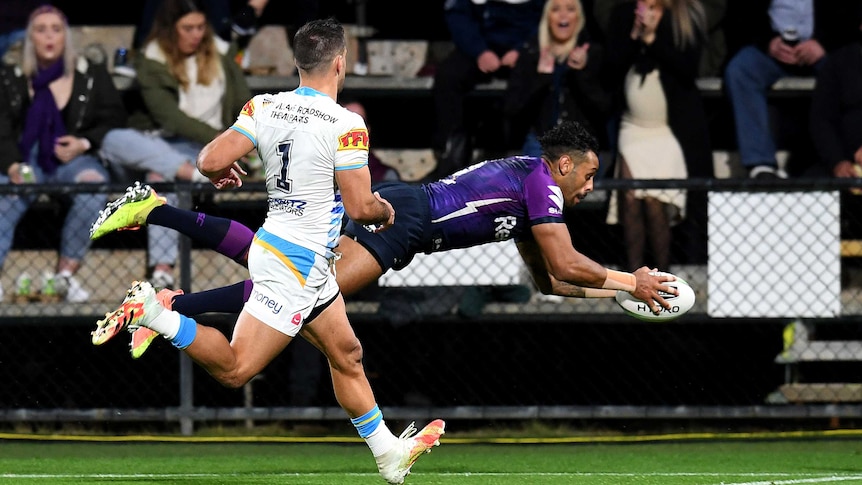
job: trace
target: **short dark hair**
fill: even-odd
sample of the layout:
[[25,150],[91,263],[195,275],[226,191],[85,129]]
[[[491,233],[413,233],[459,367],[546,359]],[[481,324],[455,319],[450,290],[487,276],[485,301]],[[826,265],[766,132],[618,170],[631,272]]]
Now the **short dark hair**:
[[347,46],[344,28],[338,21],[333,18],[313,20],[300,27],[295,36],[293,44],[295,63],[298,68],[310,72],[328,64],[333,59],[344,52]]
[[539,137],[539,142],[542,148],[542,155],[554,161],[564,154],[574,154],[582,158],[590,151],[598,153],[599,144],[595,137],[580,123],[573,121],[565,121],[549,130],[543,135]]

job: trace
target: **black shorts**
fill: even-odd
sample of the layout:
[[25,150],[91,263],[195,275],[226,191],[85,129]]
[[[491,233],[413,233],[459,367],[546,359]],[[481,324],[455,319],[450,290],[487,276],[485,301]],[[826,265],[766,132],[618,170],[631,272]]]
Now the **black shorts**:
[[349,220],[345,226],[344,233],[362,245],[373,255],[380,265],[384,274],[388,269],[401,270],[409,264],[417,252],[421,252],[430,246],[430,217],[428,197],[420,185],[411,185],[400,182],[385,182],[373,185],[372,190],[377,192],[395,208],[395,224],[381,233],[370,232],[362,225]]

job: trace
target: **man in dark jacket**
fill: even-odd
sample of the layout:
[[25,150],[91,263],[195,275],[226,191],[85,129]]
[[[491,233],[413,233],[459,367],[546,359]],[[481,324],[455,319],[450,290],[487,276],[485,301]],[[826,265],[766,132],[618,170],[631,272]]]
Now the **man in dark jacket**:
[[469,136],[464,125],[464,104],[466,96],[480,83],[487,83],[494,79],[507,79],[518,57],[518,48],[536,32],[545,0],[490,0],[486,1],[470,0],[447,0],[444,6],[444,14],[455,48],[436,68],[433,88],[436,122],[432,143],[438,167],[430,177],[439,178],[468,165],[470,149]]

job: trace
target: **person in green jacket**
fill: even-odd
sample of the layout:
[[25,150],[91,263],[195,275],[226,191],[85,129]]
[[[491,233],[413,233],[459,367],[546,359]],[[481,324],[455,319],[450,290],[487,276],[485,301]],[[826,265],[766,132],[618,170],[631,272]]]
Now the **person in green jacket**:
[[234,61],[235,47],[216,36],[207,18],[201,0],[165,0],[158,10],[151,30],[137,57],[136,68],[141,97],[149,119],[143,122],[141,117],[134,118],[138,128],[158,129],[162,136],[178,150],[196,158],[200,149],[233,123],[236,115],[252,96],[240,66]]

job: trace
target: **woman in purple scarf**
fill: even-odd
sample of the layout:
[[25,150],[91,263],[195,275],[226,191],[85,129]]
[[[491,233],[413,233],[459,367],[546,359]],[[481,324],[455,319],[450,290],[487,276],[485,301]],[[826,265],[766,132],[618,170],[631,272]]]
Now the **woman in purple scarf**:
[[[97,157],[96,151],[107,131],[124,125],[126,113],[115,89],[103,90],[99,87],[112,82],[106,71],[101,75],[88,75],[86,63],[77,62],[70,40],[67,20],[62,12],[51,6],[36,8],[29,18],[21,65],[0,68],[0,183],[20,184],[28,182],[21,175],[29,168],[34,183],[67,184],[103,184],[109,182],[109,175]],[[89,294],[73,276],[78,270],[90,246],[88,229],[107,199],[105,194],[78,193],[69,195],[69,209],[62,228],[60,252],[55,275],[46,275],[42,290],[64,297],[67,302],[81,302],[89,300]],[[0,266],[4,262],[12,245],[16,225],[35,198],[30,196],[0,196]]]

